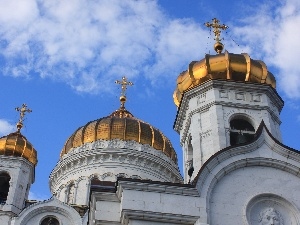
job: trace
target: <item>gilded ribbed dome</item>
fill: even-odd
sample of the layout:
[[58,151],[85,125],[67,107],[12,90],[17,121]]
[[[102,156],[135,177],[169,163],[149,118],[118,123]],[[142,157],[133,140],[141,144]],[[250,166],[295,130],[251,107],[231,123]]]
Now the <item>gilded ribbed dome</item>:
[[250,58],[248,54],[244,53],[240,54],[233,54],[227,52],[216,55],[206,55],[205,58],[199,61],[192,61],[189,65],[188,70],[183,72],[178,76],[177,81],[177,86],[174,92],[173,98],[176,105],[179,106],[183,93],[187,90],[191,89],[208,80],[213,79],[219,79],[250,82],[270,84],[274,89],[276,86],[276,81],[272,73],[267,70],[265,63],[259,60],[254,60]]
[[22,157],[26,159],[35,165],[37,164],[37,153],[36,151],[30,142],[19,132],[15,132],[5,136],[1,137],[0,140],[0,155]]
[[149,124],[142,121],[134,117],[130,112],[125,109],[125,107],[121,107],[110,115],[90,122],[83,126],[78,128],[68,139],[65,144],[62,150],[60,155],[61,157],[69,152],[73,150],[73,148],[81,146],[81,145],[99,140],[107,140],[118,139],[127,141],[131,140],[143,144],[147,144],[158,150],[162,151],[166,155],[172,159],[177,164],[177,156],[168,138],[163,135],[160,131]]

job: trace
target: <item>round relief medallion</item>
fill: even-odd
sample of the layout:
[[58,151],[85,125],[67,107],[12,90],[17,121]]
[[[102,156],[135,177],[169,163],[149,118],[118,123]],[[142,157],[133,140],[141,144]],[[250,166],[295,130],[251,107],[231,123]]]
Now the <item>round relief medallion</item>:
[[246,208],[246,219],[249,225],[295,225],[299,224],[299,213],[297,209],[289,202],[285,199],[279,196],[271,194],[262,194],[255,197],[251,199]]

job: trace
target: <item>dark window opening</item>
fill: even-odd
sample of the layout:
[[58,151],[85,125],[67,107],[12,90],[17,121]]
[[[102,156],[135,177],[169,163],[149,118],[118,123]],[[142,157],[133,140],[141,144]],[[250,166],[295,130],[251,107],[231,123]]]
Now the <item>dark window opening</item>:
[[6,203],[8,195],[10,184],[9,186],[10,176],[6,173],[0,173],[0,204],[3,205]]
[[109,192],[114,192],[115,190],[115,182],[107,181],[100,181],[99,179],[95,178],[91,180],[91,189],[95,189],[100,191]]
[[254,139],[255,130],[253,126],[247,121],[243,119],[233,119],[230,123],[230,145],[234,145],[241,144],[248,142]]
[[41,223],[41,225],[59,225],[59,222],[56,218],[52,217],[46,217]]

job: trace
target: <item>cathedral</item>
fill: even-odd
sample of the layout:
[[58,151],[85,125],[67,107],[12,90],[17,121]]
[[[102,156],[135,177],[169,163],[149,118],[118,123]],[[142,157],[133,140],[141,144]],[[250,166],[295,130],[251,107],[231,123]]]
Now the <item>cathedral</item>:
[[[228,29],[226,25],[221,25],[217,19],[213,19],[211,23],[204,24],[213,29],[216,42],[214,46],[216,55],[207,54],[199,61],[193,61],[187,66],[187,70],[179,74],[176,83],[173,99],[178,108],[173,128],[179,135],[179,141],[182,148],[183,162],[178,162],[176,153],[169,139],[157,128],[148,123],[137,118],[126,107],[126,88],[133,84],[124,77],[116,83],[121,85],[120,108],[108,115],[88,122],[73,132],[66,141],[60,153],[60,157],[49,177],[49,183],[52,196],[49,200],[41,201],[28,200],[29,190],[35,179],[35,169],[38,155],[34,147],[21,132],[26,114],[31,111],[25,103],[17,109],[20,115],[16,131],[0,138],[0,225],[170,225],[174,224],[195,225],[300,225],[300,152],[287,146],[282,143],[280,127],[280,113],[284,104],[276,89],[276,80],[263,61],[252,59],[247,53],[235,54],[224,51],[220,36],[222,30]],[[180,173],[178,163],[183,164],[183,178]]]

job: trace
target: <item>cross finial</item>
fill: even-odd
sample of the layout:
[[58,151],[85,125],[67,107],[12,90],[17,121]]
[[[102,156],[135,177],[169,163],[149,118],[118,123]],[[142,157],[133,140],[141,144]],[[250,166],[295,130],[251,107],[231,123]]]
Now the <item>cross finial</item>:
[[18,132],[20,132],[21,128],[22,130],[24,118],[26,113],[30,113],[33,111],[30,109],[26,107],[28,106],[24,103],[23,102],[22,107],[16,107],[15,110],[19,112],[20,112],[20,117],[18,122],[17,125]]
[[219,24],[220,21],[218,19],[214,18],[213,18],[211,23],[207,22],[203,24],[208,27],[212,27],[214,29],[213,31],[215,36],[214,40],[216,40],[216,43],[214,47],[216,51],[216,52],[220,54],[222,51],[224,46],[223,45],[220,41],[221,40],[220,38],[221,30],[225,30],[229,28],[227,25],[223,24],[224,25]]
[[120,99],[121,103],[121,107],[124,107],[124,105],[126,101],[126,94],[127,86],[132,86],[133,84],[132,82],[128,81],[126,77],[124,76],[123,76],[121,81],[117,80],[116,79],[115,83],[121,85],[121,94]]

